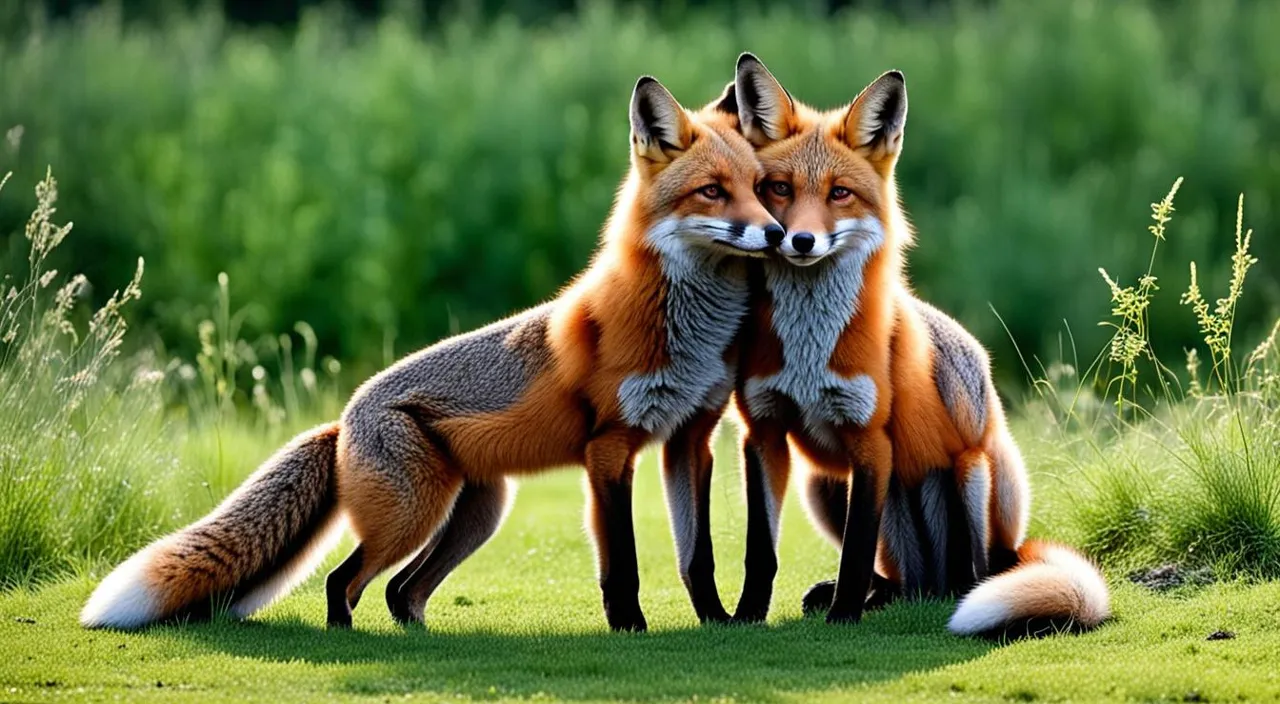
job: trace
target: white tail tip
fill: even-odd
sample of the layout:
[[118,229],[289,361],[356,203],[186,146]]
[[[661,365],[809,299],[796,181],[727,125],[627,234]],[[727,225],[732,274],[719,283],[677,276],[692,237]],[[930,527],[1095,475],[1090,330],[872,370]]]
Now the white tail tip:
[[145,571],[149,564],[153,550],[149,547],[133,556],[110,573],[94,591],[81,613],[80,621],[83,626],[89,628],[104,628],[135,629],[153,622],[161,616],[159,596],[145,578]]
[[959,604],[948,625],[952,632],[962,635],[974,635],[998,631],[1024,619],[1043,618],[1061,621],[1077,628],[1094,628],[1110,616],[1109,594],[1105,581],[1095,565],[1082,556],[1065,547],[1043,543],[1035,547],[1033,561],[1021,564],[1012,570],[988,579],[973,589]]

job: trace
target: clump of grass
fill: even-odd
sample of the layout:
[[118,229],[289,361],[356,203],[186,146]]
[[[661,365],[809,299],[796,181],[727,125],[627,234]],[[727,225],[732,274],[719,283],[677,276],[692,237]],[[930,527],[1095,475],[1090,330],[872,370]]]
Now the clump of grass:
[[176,486],[170,499],[188,516],[200,516],[244,480],[260,460],[304,428],[337,418],[342,409],[341,364],[330,356],[319,357],[317,335],[306,322],[295,323],[294,334],[266,335],[253,344],[242,336],[243,322],[249,310],[233,306],[230,279],[224,272],[218,276],[210,316],[198,324],[199,351],[191,362],[176,357],[168,363],[171,411],[186,420],[180,450],[183,466],[189,467],[199,490]]
[[271,336],[252,345],[239,335],[243,311],[233,311],[228,277],[220,275],[211,316],[198,326],[200,350],[191,364],[175,357],[164,363],[153,353],[121,359],[127,328],[124,307],[141,297],[142,260],[128,283],[95,311],[84,311],[90,283],[79,274],[60,282],[59,272],[48,267],[50,255],[71,234],[72,224],[56,224],[57,183],[50,174],[36,188],[36,206],[24,230],[29,246],[26,273],[4,273],[0,293],[0,589],[35,582],[66,572],[120,559],[158,534],[201,515],[241,481],[259,461],[300,428],[339,413],[338,363],[330,358],[317,359],[316,334],[303,322],[294,327],[300,344],[290,335]]
[[91,286],[83,276],[72,276],[59,286],[59,272],[48,267],[49,256],[69,235],[73,226],[54,222],[57,186],[51,174],[36,186],[36,206],[24,230],[29,246],[26,276],[4,275],[0,301],[0,588],[52,576],[100,555],[116,556],[153,531],[164,518],[163,505],[152,498],[153,478],[171,465],[173,459],[163,442],[163,410],[158,386],[164,375],[143,365],[117,364],[127,327],[122,313],[126,305],[141,297],[142,260],[131,279],[85,320],[76,321],[77,308]]
[[[1210,567],[1221,577],[1280,578],[1280,392],[1280,354],[1275,350],[1280,321],[1257,347],[1243,355],[1234,347],[1234,318],[1249,270],[1257,261],[1250,251],[1252,232],[1243,225],[1243,196],[1238,202],[1231,273],[1225,294],[1210,304],[1202,291],[1195,263],[1191,264],[1191,284],[1180,300],[1192,310],[1208,354],[1209,372],[1202,375],[1203,358],[1199,349],[1187,349],[1185,378],[1164,366],[1152,344],[1147,311],[1158,289],[1154,258],[1171,220],[1180,178],[1165,198],[1153,205],[1153,244],[1151,264],[1135,285],[1126,286],[1101,270],[1112,296],[1114,338],[1092,366],[1093,385],[1079,384],[1070,401],[1064,401],[1060,383],[1037,382],[1043,404],[1051,407],[1066,460],[1070,499],[1067,511],[1082,547],[1102,561],[1130,569],[1168,561]],[[1095,412],[1100,405],[1079,402],[1094,395],[1093,388],[1115,401],[1113,413]],[[1106,361],[1118,365],[1118,372],[1105,373]]]

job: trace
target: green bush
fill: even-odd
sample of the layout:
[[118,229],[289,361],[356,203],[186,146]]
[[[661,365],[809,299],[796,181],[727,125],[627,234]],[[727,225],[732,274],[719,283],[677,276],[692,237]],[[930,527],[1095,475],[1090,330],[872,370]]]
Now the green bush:
[[[1075,529],[1075,541],[1098,559],[1117,567],[1135,569],[1168,563],[1209,568],[1219,577],[1278,578],[1280,568],[1280,321],[1275,322],[1266,338],[1244,355],[1233,344],[1235,318],[1245,299],[1245,280],[1259,260],[1251,253],[1252,231],[1243,228],[1243,199],[1238,203],[1231,274],[1221,297],[1207,301],[1192,262],[1191,281],[1180,298],[1186,320],[1195,319],[1203,343],[1187,351],[1185,372],[1176,373],[1157,360],[1151,341],[1156,329],[1149,314],[1162,286],[1154,264],[1132,286],[1103,273],[1112,294],[1114,339],[1073,390],[1061,382],[1072,374],[1052,375],[1036,386],[1040,397],[1022,412],[1038,422],[1023,429],[1039,428],[1028,450],[1041,461],[1042,480],[1067,479],[1036,518],[1040,528]],[[1180,227],[1166,228],[1172,216],[1177,183],[1166,198],[1153,206],[1155,251],[1180,238]],[[1107,398],[1095,397],[1093,389],[1107,387]],[[1087,383],[1095,374],[1107,384]]]
[[[1083,350],[1101,345],[1104,332],[1089,326],[1105,312],[1105,302],[1090,294],[1098,263],[1130,280],[1146,266],[1147,252],[1123,236],[1141,221],[1131,206],[1181,173],[1187,177],[1181,235],[1164,254],[1202,262],[1201,277],[1212,286],[1230,267],[1214,239],[1231,217],[1218,208],[1246,186],[1259,233],[1275,228],[1280,149],[1280,4],[1238,0],[1108,3],[1089,0],[1007,1],[911,19],[860,10],[825,19],[790,10],[690,14],[677,22],[592,4],[578,15],[546,26],[460,21],[426,27],[393,15],[373,25],[350,26],[336,13],[311,14],[291,35],[235,29],[212,13],[133,26],[104,11],[2,40],[0,53],[0,127],[21,126],[0,149],[0,169],[15,169],[15,185],[24,190],[50,164],[61,174],[63,203],[95,217],[76,231],[82,243],[63,265],[102,281],[146,257],[149,297],[137,309],[169,345],[188,355],[215,276],[225,270],[252,304],[244,322],[247,337],[309,321],[324,348],[365,373],[387,357],[550,296],[587,261],[627,157],[626,99],[637,75],[655,73],[689,106],[710,99],[725,84],[738,51],[755,50],[799,99],[824,106],[842,103],[889,66],[906,70],[912,103],[900,181],[920,242],[910,256],[912,279],[924,296],[951,311],[993,348],[1002,377],[1021,379],[1010,337],[1026,350],[1056,358],[1065,318]],[[1258,337],[1280,298],[1277,275],[1259,271],[1255,297],[1238,314],[1243,333]],[[1177,302],[1160,300],[1151,312],[1160,354],[1177,358],[1193,338],[1171,324]],[[25,211],[10,200],[0,201],[0,232],[14,232]],[[1277,260],[1276,238],[1258,238],[1263,259]],[[1010,327],[1006,336],[989,303]]]

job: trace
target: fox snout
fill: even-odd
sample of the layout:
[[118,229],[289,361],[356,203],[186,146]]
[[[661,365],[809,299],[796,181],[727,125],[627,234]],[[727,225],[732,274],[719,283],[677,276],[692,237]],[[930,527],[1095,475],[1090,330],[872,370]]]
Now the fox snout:
[[736,251],[741,254],[763,256],[765,252],[775,249],[785,238],[785,230],[774,221],[763,225],[740,222],[730,222],[725,232],[714,239],[715,243],[722,246]]
[[834,239],[832,235],[827,233],[815,233],[808,231],[787,232],[777,249],[779,253],[785,257],[793,264],[801,266],[807,266],[815,263],[832,252],[834,248]]
[[768,224],[764,229],[765,238],[768,245],[775,248],[781,244],[785,236],[785,231],[779,224]]
[[798,228],[787,232],[776,250],[791,263],[798,266],[809,266],[824,258],[841,253],[860,253],[864,257],[879,249],[885,240],[883,222],[873,214],[860,218],[839,219],[834,230],[829,232]]

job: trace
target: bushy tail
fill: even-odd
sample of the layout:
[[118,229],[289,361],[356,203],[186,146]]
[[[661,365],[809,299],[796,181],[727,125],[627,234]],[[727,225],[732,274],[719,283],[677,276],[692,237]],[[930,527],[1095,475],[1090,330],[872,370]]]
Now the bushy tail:
[[1082,631],[1096,627],[1110,616],[1109,593],[1102,575],[1093,563],[1071,548],[1043,541],[1027,541],[1018,550],[1018,563],[1012,569],[989,578],[977,586],[962,599],[949,623],[950,630],[956,634],[995,637],[1039,636],[1062,631]]
[[216,607],[225,607],[241,618],[264,606],[304,580],[340,535],[335,486],[335,465],[339,425],[335,423],[307,431],[280,450],[213,511],[198,522],[145,547],[111,572],[94,591],[80,617],[85,627],[135,628],[175,617],[207,618]]

